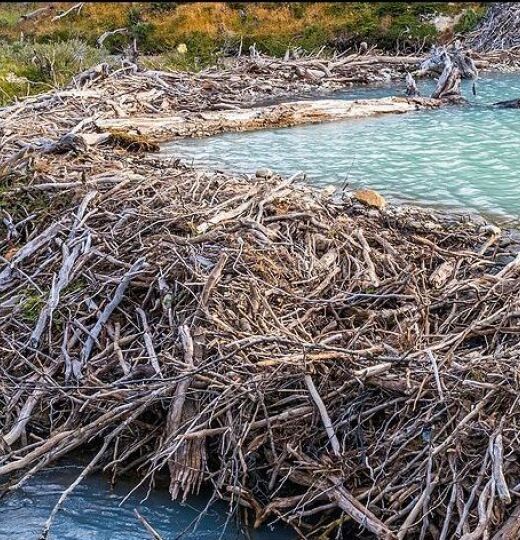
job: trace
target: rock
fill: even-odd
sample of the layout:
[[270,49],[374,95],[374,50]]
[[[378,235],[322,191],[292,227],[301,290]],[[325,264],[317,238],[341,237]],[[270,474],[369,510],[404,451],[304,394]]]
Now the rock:
[[256,170],[255,176],[258,178],[266,178],[266,179],[270,178],[274,176],[272,169],[262,167]]
[[357,190],[354,194],[354,198],[367,206],[382,209],[387,205],[386,201],[382,195],[377,192],[373,190],[367,189]]
[[442,226],[440,224],[429,221],[423,221],[413,220],[408,222],[408,226],[418,231],[423,232],[427,232],[441,230]]
[[87,146],[95,146],[102,143],[106,142],[110,139],[111,135],[109,132],[104,132],[102,133],[83,133],[79,134],[83,139]]
[[422,223],[422,226],[424,230],[431,231],[441,230],[442,228],[442,226],[440,224],[432,222],[433,221],[426,221]]
[[431,24],[433,24],[439,33],[443,33],[454,30],[454,28],[461,19],[464,14],[467,10],[463,10],[465,11],[454,16],[444,15],[438,15],[430,19]]
[[314,69],[307,69],[306,72],[307,75],[311,77],[309,78],[316,79],[320,79],[324,77],[325,77],[326,74],[322,71]]
[[430,282],[434,287],[438,289],[442,287],[448,280],[452,275],[455,268],[454,264],[450,261],[446,261],[438,266],[435,270],[430,277]]

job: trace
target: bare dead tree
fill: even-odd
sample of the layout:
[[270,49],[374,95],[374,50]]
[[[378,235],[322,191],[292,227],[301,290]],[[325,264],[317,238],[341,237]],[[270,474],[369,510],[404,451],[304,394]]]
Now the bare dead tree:
[[520,47],[520,2],[498,2],[490,5],[484,18],[473,32],[467,35],[465,41],[466,45],[477,52],[489,52],[499,50],[512,49]]

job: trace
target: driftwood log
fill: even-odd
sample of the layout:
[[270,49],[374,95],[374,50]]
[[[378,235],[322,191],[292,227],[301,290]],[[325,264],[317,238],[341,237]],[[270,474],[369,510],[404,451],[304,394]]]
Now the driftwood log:
[[186,137],[208,135],[232,131],[244,131],[274,127],[284,127],[354,118],[364,118],[385,114],[399,114],[422,109],[438,108],[442,103],[436,99],[422,98],[388,97],[388,98],[361,100],[335,100],[298,101],[263,107],[221,111],[210,111],[202,113],[188,113],[159,117],[155,116],[127,118],[101,119],[94,122],[101,131],[143,135],[155,141],[168,140],[177,137]]
[[494,106],[499,108],[512,109],[516,109],[520,108],[520,99],[514,99],[512,100],[508,100],[495,103]]

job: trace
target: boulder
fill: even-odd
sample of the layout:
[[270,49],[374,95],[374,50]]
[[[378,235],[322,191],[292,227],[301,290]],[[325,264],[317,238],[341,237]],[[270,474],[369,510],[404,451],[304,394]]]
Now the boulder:
[[353,195],[356,200],[362,203],[367,206],[375,208],[382,209],[387,205],[386,201],[382,195],[377,192],[373,190],[368,189],[356,190]]
[[262,167],[256,170],[255,176],[258,178],[270,178],[274,175],[273,171],[268,168]]

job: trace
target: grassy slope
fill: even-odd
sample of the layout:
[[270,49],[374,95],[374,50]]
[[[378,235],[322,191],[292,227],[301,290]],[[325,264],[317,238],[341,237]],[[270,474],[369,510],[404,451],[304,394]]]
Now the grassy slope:
[[[5,101],[14,95],[41,90],[42,85],[59,83],[70,77],[71,73],[98,61],[101,53],[95,49],[96,39],[105,31],[129,26],[138,39],[140,50],[146,54],[160,54],[167,65],[182,68],[197,68],[215,60],[217,51],[232,53],[237,51],[241,40],[244,51],[254,42],[262,52],[282,56],[289,46],[300,46],[309,52],[324,46],[341,50],[355,46],[363,40],[382,49],[405,52],[421,46],[428,46],[440,37],[435,28],[425,17],[432,14],[456,14],[469,9],[459,27],[471,26],[484,10],[482,3],[443,3],[367,2],[337,3],[269,2],[247,3],[236,2],[192,3],[157,2],[107,3],[85,3],[80,15],[72,14],[53,23],[52,17],[75,4],[69,2],[53,3],[53,11],[27,21],[20,20],[20,16],[50,3],[24,3],[0,4],[0,48],[0,101]],[[86,44],[80,54],[73,54],[79,45],[75,43],[67,50],[59,50],[53,68],[34,60],[34,45],[42,58],[53,54],[44,44],[69,41],[74,38],[82,39]],[[128,42],[128,36],[118,35],[106,39],[107,52],[118,53]],[[175,51],[180,42],[186,44],[187,52],[182,54]],[[23,82],[24,77],[34,83]],[[19,42],[22,35],[25,44]]]
[[[125,26],[131,21],[141,19],[140,29],[143,47],[146,52],[163,52],[183,42],[200,53],[224,45],[237,45],[242,35],[246,46],[254,42],[270,54],[283,54],[287,46],[297,44],[309,50],[336,41],[349,45],[362,40],[391,50],[399,39],[403,45],[431,41],[438,36],[433,25],[422,19],[426,15],[437,13],[456,14],[469,7],[479,10],[477,3],[450,3],[362,2],[340,3],[267,2],[247,3],[234,2],[194,3],[154,2],[145,3],[133,2],[129,3],[86,3],[79,16],[72,15],[55,22],[51,20],[53,15],[75,4],[71,3],[54,3],[55,12],[29,21],[19,21],[19,15],[46,4],[42,3],[24,3],[2,4],[0,8],[0,38],[13,40],[18,39],[21,31],[27,37],[45,41],[78,37],[94,45],[97,37],[105,31]],[[112,46],[117,47],[122,38],[118,37],[112,39]]]

